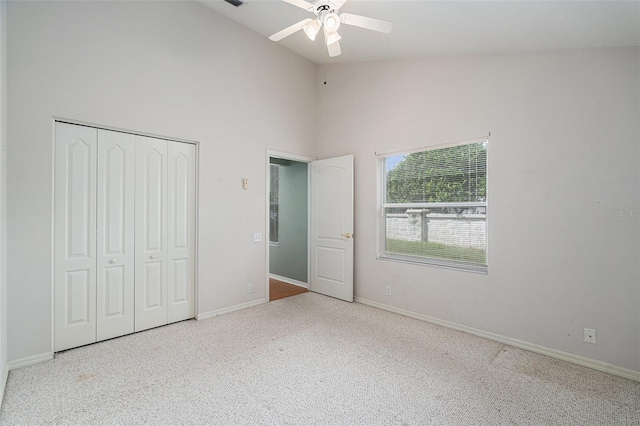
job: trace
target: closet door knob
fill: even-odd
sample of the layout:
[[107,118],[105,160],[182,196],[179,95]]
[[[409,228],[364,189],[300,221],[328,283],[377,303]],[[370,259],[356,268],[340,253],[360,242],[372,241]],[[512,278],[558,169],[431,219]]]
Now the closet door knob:
[[150,259],[156,259],[157,256],[154,254],[150,256]]
[[115,258],[114,258],[110,260],[110,263],[113,264],[117,263],[117,259]]

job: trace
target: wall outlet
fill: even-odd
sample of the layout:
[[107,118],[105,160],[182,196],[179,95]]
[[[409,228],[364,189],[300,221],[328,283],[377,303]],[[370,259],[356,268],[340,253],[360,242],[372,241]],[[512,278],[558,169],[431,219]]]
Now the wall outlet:
[[390,296],[391,294],[391,288],[390,286],[386,286],[385,292],[387,296]]
[[584,342],[587,343],[596,344],[596,330],[594,329],[584,328]]
[[252,293],[253,291],[253,286],[250,282],[247,287],[247,291],[248,293]]
[[260,233],[254,233],[254,242],[258,242],[262,241],[262,234]]

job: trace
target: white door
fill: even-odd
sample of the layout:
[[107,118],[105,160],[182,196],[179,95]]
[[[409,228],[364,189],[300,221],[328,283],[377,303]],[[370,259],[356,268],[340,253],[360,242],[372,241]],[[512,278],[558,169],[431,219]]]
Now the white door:
[[97,340],[99,341],[134,332],[134,204],[135,137],[129,134],[98,129],[97,229]]
[[353,302],[353,252],[354,248],[353,231],[353,155],[339,157],[311,162],[311,290],[323,294],[350,302]]
[[54,226],[54,288],[55,310],[54,319],[55,351],[61,350],[96,342],[96,198],[97,129],[56,122],[55,153]]
[[193,318],[195,315],[194,295],[195,291],[195,167],[195,145],[175,142],[168,142],[168,254],[168,323]]
[[135,226],[136,253],[135,258],[135,332],[162,325],[167,323],[167,180],[167,141],[136,135]]
[[54,314],[55,352],[190,318],[195,317],[195,219],[196,149],[194,145],[63,123],[56,123],[54,210]]

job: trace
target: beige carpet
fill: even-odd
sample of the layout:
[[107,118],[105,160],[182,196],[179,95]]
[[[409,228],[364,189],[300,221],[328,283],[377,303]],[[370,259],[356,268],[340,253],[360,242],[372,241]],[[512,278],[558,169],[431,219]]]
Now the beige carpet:
[[624,379],[358,304],[350,304],[309,293],[199,322],[188,321],[60,353],[52,361],[10,372],[0,419],[1,425],[94,424],[344,425],[446,425],[556,424],[590,425],[640,424],[640,383]]

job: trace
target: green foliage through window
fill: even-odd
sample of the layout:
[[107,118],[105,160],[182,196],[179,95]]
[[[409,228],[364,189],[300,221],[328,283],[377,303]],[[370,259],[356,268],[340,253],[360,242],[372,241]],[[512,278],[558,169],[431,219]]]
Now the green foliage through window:
[[387,252],[397,254],[414,256],[420,253],[429,253],[434,257],[456,261],[460,261],[481,264],[486,264],[486,254],[484,250],[472,247],[458,247],[441,243],[422,241],[407,241],[392,239],[387,239],[386,244],[386,248]]
[[475,143],[467,145],[463,145],[412,153],[401,156],[387,157],[386,162],[387,167],[396,164],[387,174],[387,203],[465,202],[482,201],[486,200],[487,169],[486,164],[487,156],[486,143]]

